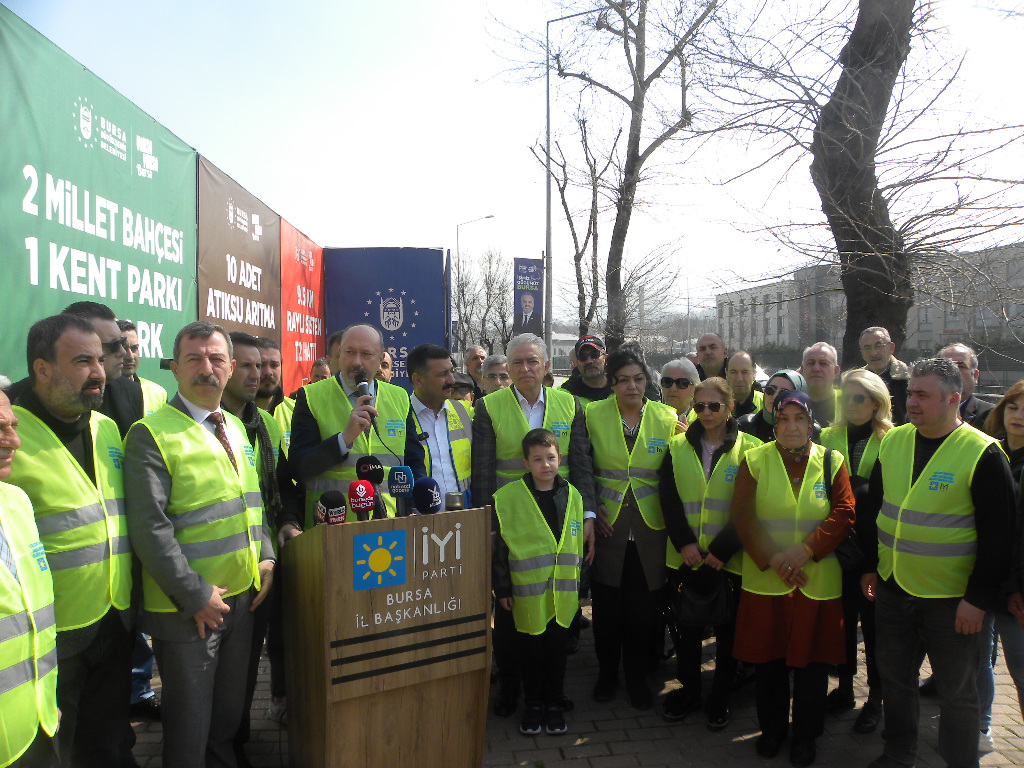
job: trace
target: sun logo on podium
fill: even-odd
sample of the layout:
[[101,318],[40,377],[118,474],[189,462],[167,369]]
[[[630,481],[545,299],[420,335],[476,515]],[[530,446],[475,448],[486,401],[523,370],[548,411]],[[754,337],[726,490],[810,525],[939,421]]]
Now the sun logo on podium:
[[394,586],[404,584],[406,580],[406,546],[405,531],[395,531],[390,533],[360,535],[353,537],[354,588],[358,590],[386,586]]

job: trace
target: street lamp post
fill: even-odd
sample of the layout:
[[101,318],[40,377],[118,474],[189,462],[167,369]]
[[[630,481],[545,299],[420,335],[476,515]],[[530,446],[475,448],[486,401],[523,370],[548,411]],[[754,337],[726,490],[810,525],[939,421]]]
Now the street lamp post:
[[545,263],[545,341],[549,356],[553,355],[552,334],[553,271],[552,248],[552,216],[551,163],[550,159],[551,133],[550,71],[551,67],[550,44],[550,24],[599,12],[605,8],[597,8],[547,20],[545,34],[545,82],[546,104],[546,137],[545,150],[546,194]]
[[459,227],[487,219],[495,218],[493,214],[490,214],[485,216],[475,219],[458,224],[456,228],[456,252],[455,256],[457,260],[460,258],[459,243]]

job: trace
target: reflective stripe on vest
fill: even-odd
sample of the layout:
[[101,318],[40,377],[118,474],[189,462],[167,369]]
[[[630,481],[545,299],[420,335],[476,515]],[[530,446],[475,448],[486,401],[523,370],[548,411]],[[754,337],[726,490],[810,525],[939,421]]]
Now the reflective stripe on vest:
[[[161,454],[171,480],[171,493],[165,513],[174,530],[174,536],[190,567],[209,583],[226,588],[225,598],[260,584],[258,569],[263,523],[263,511],[254,451],[236,450],[238,473],[232,466],[223,447],[212,432],[175,407],[169,406],[135,424],[132,429],[149,429]],[[143,570],[144,608],[154,612],[171,612],[178,610],[148,572]],[[229,412],[223,411],[225,427],[233,446],[249,448],[244,425]]]
[[552,618],[560,625],[568,628],[578,609],[579,577],[583,551],[583,517],[582,498],[575,488],[568,486],[568,502],[560,537],[557,542],[525,481],[521,478],[494,492],[494,510],[499,522],[502,537],[509,548],[509,565],[514,599],[512,612],[517,630],[535,635],[543,633]]
[[56,601],[57,630],[61,631],[85,627],[102,618],[110,608],[125,609],[129,606],[131,591],[131,551],[123,505],[122,440],[116,423],[94,410],[90,416],[95,483],[55,434],[27,409],[15,405],[14,409],[20,421],[19,432],[22,442],[9,482],[22,488],[32,500],[37,527],[49,562]]
[[[851,471],[847,461],[847,468],[849,473],[866,479],[870,478],[871,472],[878,457],[878,453],[881,442],[877,435],[872,432],[860,460],[856,474]],[[821,445],[840,452],[844,457],[849,456],[848,434],[846,426],[825,427],[821,432]]]
[[[497,487],[502,487],[521,478],[524,472],[522,442],[530,427],[521,406],[514,385],[486,395],[483,399],[492,423],[495,439]],[[561,457],[558,474],[564,477],[569,475],[568,459],[571,429],[576,413],[576,398],[564,390],[544,387],[545,404],[543,426],[554,434],[558,440]]]
[[[311,529],[315,523],[316,502],[326,490],[336,490],[348,496],[350,483],[357,480],[356,466],[358,459],[365,455],[374,455],[384,467],[384,481],[379,487],[388,517],[395,517],[396,503],[387,486],[388,471],[391,467],[402,465],[405,448],[407,419],[410,406],[408,394],[400,387],[377,380],[374,407],[378,412],[376,419],[377,429],[360,435],[356,440],[351,451],[339,465],[306,482],[305,530]],[[319,428],[321,439],[325,440],[345,430],[352,410],[352,402],[342,388],[336,375],[327,379],[303,386],[308,406]]]
[[[712,470],[710,477],[706,480],[702,460],[684,434],[674,436],[669,445],[676,488],[683,505],[687,521],[702,552],[707,552],[714,539],[730,523],[732,499],[739,467],[746,452],[763,444],[757,437],[739,431],[730,450],[721,455]],[[679,569],[683,564],[682,555],[668,539],[667,543],[666,566]],[[723,568],[737,575],[742,572],[742,550],[730,558]]]
[[[832,453],[832,477],[825,479],[823,461],[825,448],[813,443],[797,496],[778,448],[773,442],[748,450],[745,457],[750,472],[757,485],[755,496],[755,513],[758,521],[779,548],[800,544],[830,515],[831,510],[824,482],[832,482],[842,465],[842,453]],[[831,556],[818,561],[808,560],[802,570],[808,576],[808,583],[799,590],[813,600],[826,600],[840,597],[842,590],[841,570],[837,558]],[[785,595],[796,589],[786,585],[772,567],[762,572],[748,555],[744,554],[742,565],[742,589],[752,593],[766,595]]]
[[[472,460],[471,461],[472,423],[467,409],[463,401],[447,400],[445,409],[450,453],[458,484],[458,491],[463,492],[469,490],[471,482]],[[427,477],[432,475],[429,442],[421,441],[424,452],[424,464]],[[417,432],[423,433],[423,429],[415,409],[410,409]]]
[[621,414],[615,396],[605,400],[595,401],[586,407],[586,421],[594,456],[594,476],[598,496],[606,500],[609,522],[615,523],[627,492],[631,489],[645,523],[654,530],[661,530],[665,528],[658,489],[658,470],[663,462],[677,425],[677,416],[675,410],[661,403],[646,401],[633,451],[628,451],[623,431]]
[[908,424],[890,430],[882,441],[879,455],[883,476],[883,504],[877,519],[879,564],[878,573],[885,579],[892,577],[907,593],[924,598],[962,597],[975,564],[977,544],[971,483],[977,463],[994,439],[966,425],[962,425],[949,434],[932,456],[915,482],[911,483],[917,429]]
[[36,737],[40,728],[48,735],[55,734],[58,721],[56,697],[56,625],[52,579],[35,524],[31,502],[22,490],[5,482],[0,482],[0,525],[8,542],[17,578],[8,567],[0,564],[0,765],[8,765],[22,755]]

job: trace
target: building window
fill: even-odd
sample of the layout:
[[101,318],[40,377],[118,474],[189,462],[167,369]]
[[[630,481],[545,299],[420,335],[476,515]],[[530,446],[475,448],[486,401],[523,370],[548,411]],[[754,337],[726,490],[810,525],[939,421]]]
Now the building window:
[[780,337],[784,334],[784,319],[780,311],[777,320],[777,333]]
[[766,338],[766,342],[770,331],[770,321],[766,314],[763,319],[763,333]]

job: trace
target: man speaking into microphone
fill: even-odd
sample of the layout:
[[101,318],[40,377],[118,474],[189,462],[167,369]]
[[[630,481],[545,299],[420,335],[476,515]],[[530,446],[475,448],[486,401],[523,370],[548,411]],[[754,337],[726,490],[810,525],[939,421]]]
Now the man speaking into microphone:
[[[403,388],[375,379],[383,356],[383,338],[378,330],[368,325],[355,325],[329,337],[327,347],[332,351],[331,370],[337,372],[332,377],[303,387],[297,394],[292,424],[292,434],[289,458],[306,489],[306,530],[315,523],[316,502],[326,490],[335,490],[347,493],[352,482],[357,480],[357,463],[363,456],[374,455],[385,468],[406,464],[403,458],[406,441],[406,421],[409,410],[409,397]],[[385,484],[379,489],[389,517],[395,516],[396,504]]]
[[450,493],[463,493],[463,509],[472,507],[467,496],[471,481],[471,457],[472,423],[465,401],[449,400],[454,383],[454,369],[448,349],[434,344],[422,344],[411,350],[407,357],[406,364],[414,390],[408,417],[405,456],[416,480],[429,476],[437,481],[442,500]]

